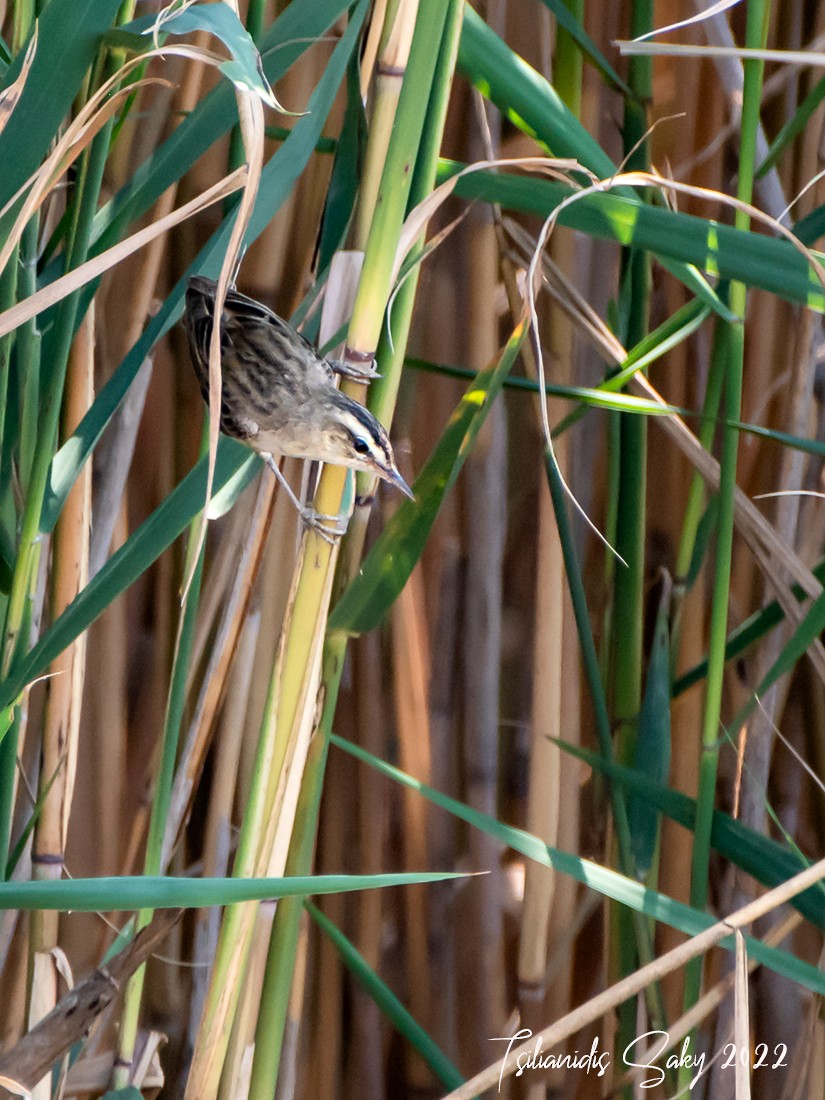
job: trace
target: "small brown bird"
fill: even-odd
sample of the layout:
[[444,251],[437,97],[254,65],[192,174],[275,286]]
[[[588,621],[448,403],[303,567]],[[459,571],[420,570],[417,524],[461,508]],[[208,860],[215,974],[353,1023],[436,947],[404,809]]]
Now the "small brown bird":
[[[412,492],[397,469],[390,441],[384,428],[367,409],[341,392],[334,383],[335,372],[361,378],[375,377],[374,372],[360,372],[347,364],[326,360],[303,336],[264,305],[230,288],[221,318],[221,358],[222,384],[220,428],[223,433],[247,444],[261,455],[279,479],[306,522],[330,541],[340,536],[342,517],[321,516],[298,500],[277,466],[275,456],[299,457],[370,472],[387,481],[412,498]],[[186,294],[185,322],[192,361],[204,400],[209,401],[208,361],[217,283],[205,277],[191,277]]]

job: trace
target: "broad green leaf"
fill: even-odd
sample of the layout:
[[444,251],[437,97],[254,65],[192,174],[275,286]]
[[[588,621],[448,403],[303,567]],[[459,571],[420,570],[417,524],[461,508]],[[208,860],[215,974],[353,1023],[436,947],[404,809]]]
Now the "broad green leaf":
[[[418,792],[434,804],[531,859],[555,870],[644,915],[666,924],[688,935],[695,935],[716,923],[713,917],[646,887],[608,868],[547,845],[537,837],[521,829],[505,825],[494,818],[445,795],[410,776],[349,741],[333,734],[331,742],[408,789]],[[749,935],[746,939],[751,957],[814,992],[825,992],[825,973],[788,952],[767,946]],[[723,947],[733,949],[733,937],[721,942]]]
[[[544,387],[545,394],[575,402],[583,406],[653,416],[678,414],[692,415],[693,411],[669,405],[662,405],[650,399],[622,393],[614,393],[608,385],[596,388],[559,385],[548,381]],[[453,365],[437,363],[406,356],[404,365],[412,369],[454,378],[471,381],[478,377],[478,372]],[[504,389],[534,393],[538,392],[539,384],[530,379],[518,377],[507,377],[502,384]]]
[[331,921],[312,903],[306,902],[305,907],[313,919],[332,942],[346,966],[364,988],[370,997],[401,1035],[405,1037],[445,1087],[449,1089],[456,1089],[464,1080],[458,1069],[395,995],[389,987],[376,973],[363,956],[335,924]]
[[[0,207],[4,206],[41,164],[60,126],[69,112],[86,74],[95,59],[101,39],[112,24],[121,5],[121,0],[49,0],[38,17],[38,45],[20,100],[0,135],[0,164],[4,165],[0,178]],[[23,47],[5,74],[3,87],[13,83],[21,68],[25,53]]]
[[[97,616],[166,550],[203,506],[206,489],[206,461],[204,457],[142,525],[136,530],[49,628],[29,653],[11,669],[9,676],[0,686],[0,706],[6,706],[15,699],[24,686],[47,669],[52,660],[95,620]],[[213,492],[218,495],[233,478],[237,493],[260,469],[260,461],[247,447],[221,436],[218,449]]]
[[341,130],[335,149],[335,155],[325,203],[318,247],[318,269],[326,272],[336,250],[341,248],[356,204],[360,182],[361,164],[366,136],[366,118],[360,91],[360,66],[358,56],[354,54],[348,67],[346,84],[347,90],[346,110]]
[[361,890],[436,882],[465,877],[460,873],[413,872],[405,873],[362,875],[325,875],[251,879],[209,878],[202,879],[159,876],[127,876],[64,880],[56,882],[40,881],[0,883],[0,910],[47,910],[91,912],[113,910],[129,911],[142,909],[191,908],[233,904],[244,901],[350,892]]
[[[558,223],[598,238],[611,239],[623,245],[646,249],[661,258],[691,264],[711,275],[737,280],[820,312],[825,311],[825,291],[802,254],[790,242],[693,216],[648,205],[637,199],[611,192],[590,194],[563,210]],[[465,199],[495,202],[505,208],[546,217],[573,191],[560,183],[481,170],[460,177],[454,192]],[[464,167],[443,161],[439,173],[439,183]]]
[[825,205],[821,205],[794,225],[793,230],[802,243],[810,247],[825,233]]
[[[767,836],[757,833],[729,815],[714,809],[711,838],[712,846],[719,854],[766,886],[772,887],[786,881],[809,864],[795,851]],[[659,783],[614,761],[609,761],[599,754],[553,737],[554,742],[564,751],[576,757],[630,791],[636,792],[672,820],[692,831],[696,816],[696,801],[688,795]],[[796,896],[790,903],[812,923],[825,929],[825,890],[820,886],[814,886]]]
[[355,634],[371,629],[379,623],[406,583],[423,550],[444,498],[456,480],[469,450],[516,357],[527,330],[522,322],[513,333],[499,361],[478,374],[452,415],[432,455],[414,483],[415,499],[402,502],[368,554],[360,570],[335,607],[329,619],[329,630]]

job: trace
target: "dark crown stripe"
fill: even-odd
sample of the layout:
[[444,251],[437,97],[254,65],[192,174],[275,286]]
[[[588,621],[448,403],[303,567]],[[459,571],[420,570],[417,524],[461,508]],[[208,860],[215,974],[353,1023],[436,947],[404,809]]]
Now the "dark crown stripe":
[[341,395],[346,403],[342,405],[342,411],[358,423],[360,430],[353,431],[352,427],[342,419],[342,424],[355,438],[355,434],[362,435],[368,441],[384,462],[391,462],[391,452],[386,435],[382,427],[375,417],[363,406]]

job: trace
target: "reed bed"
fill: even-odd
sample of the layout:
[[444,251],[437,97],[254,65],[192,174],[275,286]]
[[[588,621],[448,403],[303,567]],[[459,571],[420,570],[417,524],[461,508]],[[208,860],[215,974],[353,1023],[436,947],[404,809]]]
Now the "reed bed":
[[[753,0],[697,17],[684,3],[585,5],[582,0],[305,0],[167,4],[129,0],[7,0],[0,13],[0,1096],[219,1099],[655,1096],[819,1098],[825,1087],[822,731],[825,726],[822,315],[825,310],[825,193],[821,182],[825,5],[814,0]],[[397,499],[367,476],[286,459],[282,472],[324,514],[348,512],[347,535],[334,544],[305,528],[257,455],[219,433],[199,396],[180,321],[187,278],[202,273],[264,301],[328,353],[378,363],[379,379],[342,383],[388,427],[415,501]]]

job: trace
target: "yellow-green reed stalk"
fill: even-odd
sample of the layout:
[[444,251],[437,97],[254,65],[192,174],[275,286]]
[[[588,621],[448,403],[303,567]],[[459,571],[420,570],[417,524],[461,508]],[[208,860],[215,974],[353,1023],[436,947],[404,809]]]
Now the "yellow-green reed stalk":
[[[742,321],[727,326],[727,355],[720,356],[724,370],[722,393],[722,448],[720,466],[719,508],[714,579],[712,597],[709,650],[692,865],[690,904],[702,910],[707,903],[711,832],[721,728],[722,695],[729,600],[738,445],[738,431],[734,425],[740,421],[744,352],[744,323],[747,293],[745,283],[733,282],[730,289],[730,307]],[[744,82],[737,197],[749,204],[752,199],[764,64],[761,60],[747,59],[744,64]],[[765,48],[771,6],[767,0],[750,0],[747,9],[746,48]],[[685,1007],[691,1007],[698,998],[701,986],[701,960],[696,960],[688,967],[685,984]],[[735,214],[735,226],[746,231],[751,219],[738,208]]]
[[[301,898],[285,898],[278,903],[273,926],[262,990],[255,1037],[255,1048],[248,1096],[248,1100],[271,1100],[277,1087],[286,1018],[291,994],[296,946],[298,941],[303,903]],[[328,747],[327,735],[332,714],[323,723],[323,734],[312,738],[305,766],[285,874],[291,876],[310,873],[313,858],[316,828]]]
[[369,104],[369,135],[352,234],[352,247],[361,251],[365,249],[371,226],[399,101],[408,64],[418,6],[416,2],[401,0],[388,0],[387,7],[380,37],[378,53]]
[[[278,905],[268,958],[255,1045],[250,1100],[263,1100],[272,1096],[277,1078],[302,908],[299,899],[284,899]],[[332,725],[347,641],[343,633],[328,635],[324,650],[322,677],[324,709],[318,733],[313,741],[303,781],[287,867],[288,874],[310,873],[326,752],[326,740]],[[412,207],[432,190],[456,57],[462,17],[463,0],[452,0],[446,23],[409,201]],[[418,269],[414,268],[392,303],[392,340],[386,327],[376,355],[383,376],[371,385],[369,407],[382,422],[388,425],[392,419],[418,280]],[[370,507],[357,505],[338,561],[332,599],[346,587],[357,569],[363,549]],[[369,497],[375,486],[365,486],[365,496]]]
[[[433,190],[461,29],[464,5],[463,0],[451,0],[447,18],[415,172],[411,187],[408,206],[412,209]],[[393,299],[391,314],[383,331],[376,358],[381,375],[370,387],[367,404],[382,424],[389,425],[393,418],[420,270],[417,261],[423,249],[423,239],[411,251],[410,262],[414,264]],[[333,593],[333,599],[344,590],[356,572],[362,555],[371,508],[370,504],[358,505],[357,500],[371,501],[377,481],[369,474],[357,474],[356,504],[338,562]],[[340,673],[346,639],[329,639],[327,645],[329,659]],[[332,686],[324,677],[327,690]],[[333,654],[340,647],[338,658]]]
[[[310,529],[304,539],[294,582],[291,604],[267,698],[252,789],[241,832],[234,875],[260,874],[269,865],[277,824],[277,809],[283,804],[285,784],[302,728],[312,721],[320,662],[320,649],[328,611],[336,549]],[[349,332],[348,349],[357,355],[372,356],[376,348],[390,291],[394,257],[404,217],[447,10],[440,0],[426,0],[420,6],[408,68],[384,168],[378,201],[367,241],[364,265]],[[255,921],[256,906],[246,905],[228,909],[221,930],[216,960],[186,1092],[186,1100],[209,1100],[216,1096]],[[339,513],[347,472],[337,467],[325,467],[315,502],[316,510],[329,514]],[[348,387],[352,396],[362,396],[362,387]]]

